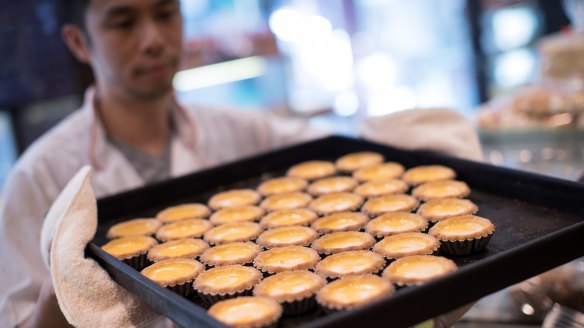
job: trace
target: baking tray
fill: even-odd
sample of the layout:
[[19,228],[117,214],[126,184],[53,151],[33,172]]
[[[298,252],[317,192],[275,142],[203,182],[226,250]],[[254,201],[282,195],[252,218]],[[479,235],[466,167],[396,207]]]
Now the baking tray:
[[465,181],[471,187],[472,193],[468,198],[480,206],[478,215],[491,218],[497,229],[486,251],[472,256],[450,257],[460,266],[458,270],[442,278],[420,286],[401,288],[393,295],[355,310],[326,314],[320,310],[298,317],[283,318],[279,325],[283,327],[353,327],[361,325],[379,325],[397,327],[405,327],[424,321],[584,255],[584,185],[577,183],[455,158],[431,152],[403,150],[359,139],[337,136],[317,140],[280,149],[164,182],[98,200],[99,226],[95,239],[88,245],[87,253],[101,264],[118,283],[182,327],[225,327],[205,313],[205,309],[191,301],[155,284],[130,267],[98,248],[106,242],[105,233],[112,224],[136,217],[151,216],[165,207],[187,202],[205,202],[216,192],[233,188],[254,187],[262,180],[281,175],[292,165],[303,161],[316,159],[333,160],[347,153],[368,150],[382,153],[388,161],[397,161],[408,167],[429,164],[442,164],[453,168],[458,174],[458,179]]

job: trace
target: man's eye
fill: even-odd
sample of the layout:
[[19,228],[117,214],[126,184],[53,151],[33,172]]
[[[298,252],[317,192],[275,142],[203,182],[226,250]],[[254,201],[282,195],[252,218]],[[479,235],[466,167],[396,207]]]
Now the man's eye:
[[157,18],[161,20],[167,20],[173,18],[178,12],[178,10],[172,9],[166,9],[168,10],[163,10],[159,11],[156,15]]
[[114,28],[122,29],[126,29],[132,27],[133,23],[133,21],[131,20],[120,20],[122,21],[117,21],[112,23],[110,26]]

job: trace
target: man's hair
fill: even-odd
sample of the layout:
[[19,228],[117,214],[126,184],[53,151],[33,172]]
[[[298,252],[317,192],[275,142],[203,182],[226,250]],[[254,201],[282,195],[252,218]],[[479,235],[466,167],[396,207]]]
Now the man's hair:
[[88,5],[90,0],[62,0],[62,10],[61,25],[68,24],[72,24],[76,25],[84,31],[86,31],[85,16]]

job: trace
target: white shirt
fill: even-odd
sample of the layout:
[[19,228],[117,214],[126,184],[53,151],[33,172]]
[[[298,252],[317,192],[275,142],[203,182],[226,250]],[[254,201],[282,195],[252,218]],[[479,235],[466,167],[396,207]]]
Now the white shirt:
[[[44,214],[73,175],[84,165],[91,165],[93,169],[92,184],[97,198],[141,186],[145,183],[140,176],[119,150],[108,142],[102,125],[95,113],[93,89],[88,89],[82,108],[71,114],[32,145],[17,162],[7,182],[4,193],[4,206],[0,212],[0,327],[13,327],[28,317],[33,311],[42,283],[50,274],[42,260],[40,250],[40,235]],[[182,107],[177,104],[171,113],[177,133],[171,142],[171,175],[175,177],[237,159],[287,144],[321,136],[302,122],[283,120],[255,111],[232,111],[214,108],[192,107]]]

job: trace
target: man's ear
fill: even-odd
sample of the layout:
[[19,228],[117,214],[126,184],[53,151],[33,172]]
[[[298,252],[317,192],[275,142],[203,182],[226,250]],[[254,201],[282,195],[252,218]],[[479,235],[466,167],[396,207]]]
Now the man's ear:
[[81,62],[86,64],[90,64],[89,43],[87,37],[84,33],[78,26],[71,24],[65,24],[62,28],[61,32],[62,38],[65,43],[74,56]]

